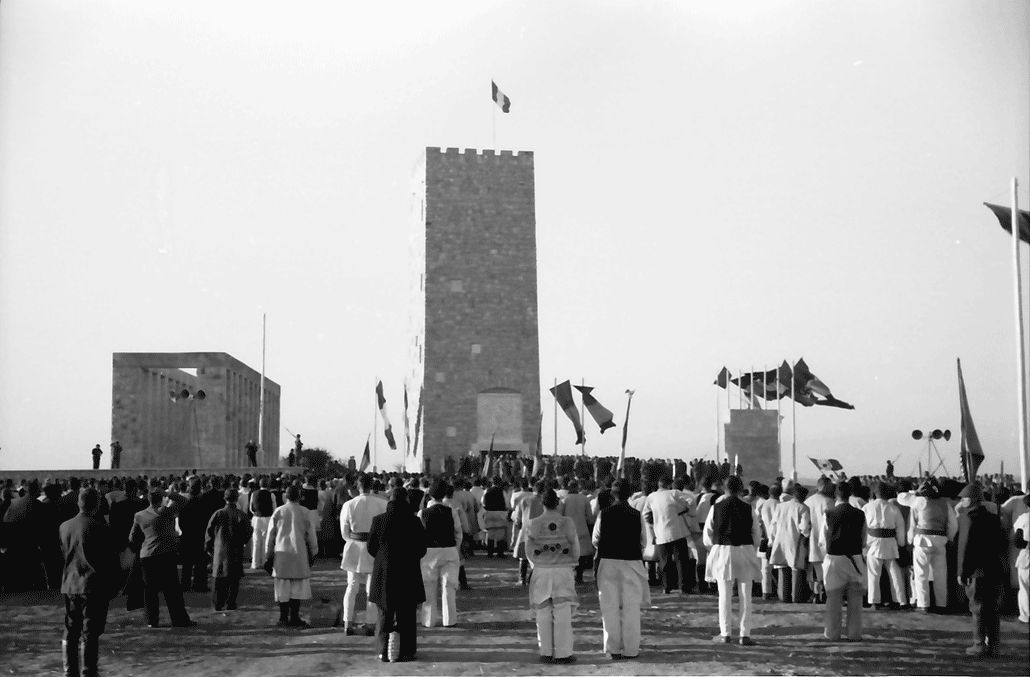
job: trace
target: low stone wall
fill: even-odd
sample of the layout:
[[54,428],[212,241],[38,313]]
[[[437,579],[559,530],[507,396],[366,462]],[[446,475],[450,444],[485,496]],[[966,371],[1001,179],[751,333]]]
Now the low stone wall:
[[[0,470],[0,483],[12,478],[16,483],[24,479],[37,479],[42,481],[47,478],[64,479],[71,477],[105,479],[115,477],[132,477],[145,476],[149,477],[174,475],[179,476],[195,469],[189,468],[141,468],[99,469],[46,469]],[[231,474],[241,476],[246,473],[253,475],[268,474],[291,471],[301,473],[304,468],[276,467],[265,467],[196,468],[196,474],[219,475]]]

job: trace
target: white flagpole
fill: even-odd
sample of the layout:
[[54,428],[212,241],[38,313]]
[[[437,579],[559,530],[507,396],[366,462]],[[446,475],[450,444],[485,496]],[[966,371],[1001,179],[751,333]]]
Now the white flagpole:
[[720,405],[719,407],[720,394],[716,390],[716,430],[717,434],[716,439],[717,443],[715,457],[717,464],[719,459],[721,438],[720,431]]
[[266,314],[262,313],[262,352],[260,382],[259,401],[258,424],[257,439],[258,455],[264,463],[264,448],[263,444],[264,438],[265,391],[266,348]]
[[[580,418],[582,430],[581,456],[585,456],[586,429],[585,418],[585,403],[583,400],[581,391],[581,397]],[[585,387],[585,378],[581,378],[581,387]]]
[[[378,439],[377,432],[378,401],[377,394],[374,389],[374,398],[373,428],[372,439],[373,443],[372,466],[373,472],[376,472],[377,452],[377,443]],[[378,377],[375,382],[375,388],[378,388]]]
[[1026,378],[1026,369],[1024,344],[1021,273],[1020,266],[1020,240],[1018,198],[1017,192],[1018,186],[1017,177],[1012,178],[1012,203],[1011,226],[1013,241],[1013,254],[1017,343],[1017,362],[1018,372],[1017,376],[1018,394],[1017,398],[1019,422],[1018,433],[1021,480],[1023,491],[1028,491],[1027,462],[1028,449]]
[[792,478],[796,483],[797,477],[797,468],[796,464],[797,460],[796,437],[796,408],[797,404],[796,395],[796,380],[795,376],[796,364],[791,369],[792,410]]

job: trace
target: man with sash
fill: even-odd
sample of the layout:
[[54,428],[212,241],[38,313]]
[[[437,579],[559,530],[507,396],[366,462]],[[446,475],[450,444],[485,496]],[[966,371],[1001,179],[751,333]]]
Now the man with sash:
[[820,533],[820,542],[825,552],[822,566],[826,597],[826,606],[824,620],[824,636],[833,642],[841,639],[841,622],[843,598],[847,596],[847,640],[860,642],[862,630],[862,595],[866,580],[865,563],[862,556],[863,544],[865,540],[866,518],[864,513],[849,502],[852,495],[852,486],[846,482],[840,482],[836,488],[836,505],[825,513],[824,525]]
[[954,539],[958,531],[957,517],[946,499],[940,496],[936,481],[928,480],[921,485],[914,495],[908,492],[899,493],[898,502],[911,508],[910,538],[913,546],[913,570],[917,607],[922,613],[931,613],[930,602],[930,580],[933,579],[935,610],[944,610],[947,606],[948,577],[946,547],[948,542]]
[[867,531],[867,559],[868,575],[867,579],[868,603],[879,609],[888,605],[881,603],[880,581],[883,568],[887,567],[889,573],[895,605],[907,605],[907,599],[905,595],[905,583],[899,563],[900,549],[906,545],[905,521],[900,509],[888,500],[894,497],[893,487],[877,481],[872,488],[874,498],[862,508],[865,515]]
[[[343,605],[343,617],[346,635],[354,635],[359,634],[355,626],[356,601],[359,589],[365,588],[367,597],[370,590],[370,575],[373,570],[374,561],[367,551],[368,535],[374,518],[386,511],[387,502],[380,498],[372,495],[373,479],[370,475],[361,475],[358,480],[359,495],[346,502],[340,512],[340,529],[345,542],[341,563],[341,569],[347,572],[347,585]],[[378,615],[376,605],[367,599],[364,626],[361,633],[370,636],[374,634]]]

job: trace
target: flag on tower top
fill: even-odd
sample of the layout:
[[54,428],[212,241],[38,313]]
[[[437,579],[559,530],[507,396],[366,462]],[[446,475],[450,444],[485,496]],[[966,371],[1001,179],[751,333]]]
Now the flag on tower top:
[[503,113],[510,113],[511,99],[499,89],[495,82],[491,81],[492,89],[492,99],[501,109]]

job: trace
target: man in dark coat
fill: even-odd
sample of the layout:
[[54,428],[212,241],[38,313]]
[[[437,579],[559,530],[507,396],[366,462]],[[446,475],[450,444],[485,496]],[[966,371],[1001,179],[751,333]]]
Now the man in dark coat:
[[99,638],[105,628],[109,602],[117,590],[116,581],[120,569],[111,532],[103,519],[96,516],[101,497],[94,489],[84,489],[79,496],[80,513],[59,526],[60,542],[64,560],[61,590],[66,603],[65,634],[62,644],[65,677],[79,676],[79,643],[82,638],[82,677],[93,677],[98,674]]
[[[169,610],[172,627],[191,627],[197,624],[190,619],[186,610],[176,568],[177,537],[175,531],[175,520],[185,499],[173,491],[163,491],[155,487],[149,493],[149,507],[135,514],[130,537],[130,547],[139,554],[144,586],[144,604],[148,626],[155,629],[159,623],[159,593],[163,593]],[[166,497],[173,505],[164,506],[163,502]]]
[[421,521],[413,514],[407,500],[407,492],[401,488],[393,489],[385,514],[374,516],[367,543],[368,553],[375,558],[370,586],[369,600],[376,603],[380,610],[376,626],[377,643],[381,660],[388,661],[388,639],[391,632],[398,631],[400,638],[399,662],[414,660],[416,652],[416,607],[426,600],[420,564],[427,551],[426,535]]
[[43,553],[46,549],[46,510],[38,499],[40,492],[39,483],[34,480],[28,483],[25,495],[14,499],[3,516],[4,528],[4,546],[7,550],[3,584],[5,590],[9,592],[14,591],[38,590],[44,587],[45,574],[43,564]]
[[220,611],[224,609],[236,610],[238,591],[244,568],[243,563],[245,547],[251,537],[253,530],[245,513],[239,509],[237,502],[239,497],[236,489],[231,488],[224,491],[225,506],[214,513],[207,526],[205,548],[212,562],[212,574],[214,578],[214,586],[212,601],[215,610]]
[[201,492],[202,486],[199,479],[193,479],[190,484],[188,498],[182,507],[178,518],[181,535],[179,542],[180,560],[182,564],[181,575],[181,586],[184,591],[208,592],[206,561],[204,546],[205,532],[212,513],[208,512],[208,508]]
[[959,496],[969,500],[969,509],[960,515],[957,552],[958,582],[965,587],[973,620],[974,644],[966,650],[967,654],[980,658],[999,656],[999,635],[1000,627],[999,608],[1004,590],[1002,562],[1007,546],[998,516],[990,511],[984,503],[982,490],[978,484],[974,483],[964,487]]

